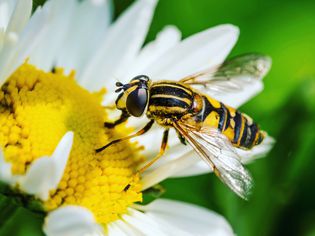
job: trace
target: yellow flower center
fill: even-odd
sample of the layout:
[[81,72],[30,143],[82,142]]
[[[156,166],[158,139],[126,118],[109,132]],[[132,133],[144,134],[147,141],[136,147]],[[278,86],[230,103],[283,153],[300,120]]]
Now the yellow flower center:
[[62,70],[58,70],[54,73],[47,73],[37,69],[33,66],[25,63],[14,73],[2,87],[0,91],[0,146],[4,152],[6,161],[12,163],[12,170],[14,174],[24,174],[34,160],[43,156],[51,155],[66,131],[74,131],[74,140],[70,156],[62,179],[57,189],[51,192],[48,200],[42,203],[46,211],[50,211],[62,205],[78,205],[83,206],[91,210],[99,223],[105,224],[114,220],[124,213],[131,204],[142,199],[140,183],[138,179],[132,181],[130,188],[125,192],[124,189],[134,176],[136,166],[142,158],[139,153],[139,147],[126,142],[115,145],[100,153],[95,153],[95,149],[105,145],[111,139],[127,135],[130,130],[121,125],[117,128],[111,130],[104,128],[104,122],[107,118],[106,111],[101,105],[101,99],[105,92],[104,90],[97,93],[91,93],[79,86],[74,79],[74,72],[67,76],[63,74]]

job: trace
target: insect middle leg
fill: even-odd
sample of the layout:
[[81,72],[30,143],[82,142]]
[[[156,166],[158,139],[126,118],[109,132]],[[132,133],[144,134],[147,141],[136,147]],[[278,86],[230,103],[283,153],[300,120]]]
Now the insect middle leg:
[[96,149],[96,151],[97,153],[102,151],[112,145],[129,139],[139,136],[147,132],[152,126],[154,122],[154,120],[149,120],[151,121],[144,126],[146,127],[144,127],[140,130],[134,134],[130,135],[131,136],[126,136],[126,137],[114,140],[110,142],[104,146],[100,148]]
[[163,135],[163,137],[159,153],[149,162],[147,164],[137,171],[140,175],[142,173],[153,164],[164,154],[167,146],[168,139],[169,129],[165,129]]

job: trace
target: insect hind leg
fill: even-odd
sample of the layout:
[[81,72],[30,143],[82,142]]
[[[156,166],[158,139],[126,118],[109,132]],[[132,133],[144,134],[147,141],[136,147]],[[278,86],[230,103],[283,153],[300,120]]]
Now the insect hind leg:
[[163,137],[159,153],[149,162],[139,170],[138,169],[138,173],[142,173],[148,168],[156,162],[165,152],[167,145],[168,139],[169,129],[165,129],[164,134],[163,132]]
[[[146,164],[140,169],[139,169],[135,175],[140,175],[142,173],[156,162],[160,157],[164,155],[165,151],[167,146],[168,140],[169,129],[165,129],[163,135],[163,137],[159,153],[149,162]],[[124,191],[126,191],[130,188],[131,184],[130,182],[129,184],[125,186]]]

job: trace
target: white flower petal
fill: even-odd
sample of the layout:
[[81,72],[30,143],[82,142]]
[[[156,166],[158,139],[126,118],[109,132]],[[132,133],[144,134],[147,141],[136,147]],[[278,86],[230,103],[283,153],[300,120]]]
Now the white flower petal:
[[[163,132],[164,132],[164,128],[156,124],[154,124],[152,128],[145,134],[134,139],[134,140],[138,141],[141,145],[145,147],[144,151],[142,152],[146,157],[150,159],[154,157],[159,152],[162,140]],[[166,152],[166,155],[170,155],[176,148],[176,151],[181,151],[175,147],[179,146],[180,148],[184,147],[185,150],[185,146],[179,144],[180,142],[177,135],[175,131],[175,129],[170,129],[168,141],[168,145],[169,147]],[[164,155],[163,157],[160,159],[164,159]],[[137,130],[140,129],[139,127]]]
[[162,31],[158,33],[156,39],[148,44],[143,48],[142,48],[140,53],[137,57],[134,63],[130,66],[130,70],[124,75],[122,82],[126,82],[135,76],[139,75],[144,71],[146,67],[150,66],[156,59],[160,57],[170,49],[179,43],[181,38],[181,32],[174,26],[165,26]]
[[50,190],[56,189],[63,175],[68,159],[72,147],[73,139],[73,132],[67,132],[63,137],[59,143],[53,154],[49,157],[42,157],[37,159],[33,162],[25,175],[20,177],[19,181],[20,187],[22,190],[30,194],[32,194],[43,200],[47,200]]
[[[135,207],[144,212],[142,215],[144,215],[151,220],[145,220],[148,222],[153,221],[155,225],[158,225],[160,229],[166,233],[166,235],[200,235],[223,236],[234,235],[232,228],[224,218],[216,213],[201,207],[186,203],[171,200],[159,199],[145,206],[141,206]],[[150,225],[145,227],[151,227]]]
[[149,75],[154,80],[168,79],[169,80],[177,80],[200,71],[217,65],[222,63],[236,42],[239,32],[237,27],[230,25],[219,25],[194,35],[186,39],[153,62],[150,66],[143,71],[143,73]]
[[129,208],[128,214],[123,215],[122,217],[123,221],[124,221],[130,225],[135,230],[139,232],[138,235],[144,235],[153,236],[155,235],[164,236],[168,235],[160,228],[160,225],[155,222],[144,214],[136,210],[130,209]]
[[[169,148],[163,156],[147,170],[145,172],[143,176],[143,189],[146,189],[170,177],[182,177],[193,176],[212,172],[212,170],[198,155],[192,148],[190,145],[183,145],[178,140],[175,133],[170,134],[170,140],[177,140],[177,142],[170,143]],[[265,156],[271,149],[274,143],[274,139],[268,136],[267,136],[261,144],[254,147],[250,150],[235,149],[240,157],[243,164],[247,164],[257,159]],[[147,135],[137,139],[145,148],[144,154],[148,157],[148,161],[154,157],[158,152],[160,145],[155,141],[158,137],[162,137],[162,130],[156,129]]]
[[[146,67],[150,66],[154,61],[165,53],[180,42],[181,36],[181,32],[174,26],[165,26],[161,32],[159,32],[155,40],[149,43],[142,48],[139,54],[128,68],[128,69],[119,79],[120,82],[126,83],[135,76],[142,74]],[[112,93],[107,95],[103,102],[104,105],[113,103],[117,96],[118,95],[114,93]],[[143,125],[137,118],[135,123]],[[135,124],[132,125],[134,128]],[[112,86],[115,84],[113,82]]]
[[16,3],[16,0],[1,0],[0,3],[0,29],[2,29],[6,30],[8,24]]
[[240,90],[236,90],[232,92],[226,93],[222,93],[208,94],[211,96],[221,102],[232,107],[237,108],[242,105],[248,101],[253,97],[263,90],[263,85],[262,81],[258,80],[252,82],[242,87],[244,88]]
[[61,207],[49,213],[47,217],[45,218],[45,222],[43,230],[47,236],[80,236],[78,235],[87,236],[100,236],[104,235],[102,227],[98,225],[92,213],[87,209],[83,207],[77,206],[72,206],[68,205],[70,206]]
[[[131,236],[136,234],[130,230],[132,229],[129,229],[129,233],[127,228],[127,230],[126,230],[122,227],[116,222],[114,222],[109,224],[108,223],[107,230],[107,235],[110,236]],[[126,225],[127,227],[129,226],[127,225]]]
[[58,51],[56,57],[57,65],[68,70],[69,71],[75,69],[78,75],[80,74],[84,67],[91,60],[92,53],[98,50],[106,34],[111,18],[111,1],[108,0],[97,3],[89,0],[75,4],[74,14],[71,18],[69,29],[63,41],[62,46]]
[[117,220],[113,222],[108,224],[108,236],[125,236],[123,235],[131,236],[135,236],[144,235],[140,232],[130,224],[122,220]]
[[18,35],[14,33],[9,33],[11,34],[3,34],[2,42],[1,43],[2,49],[0,52],[0,85],[1,87],[5,80],[18,66],[18,64],[16,61],[11,63],[12,59],[18,39]]
[[152,170],[153,171],[146,171],[143,173],[142,180],[142,189],[144,190],[162,181],[171,176],[172,176],[181,171],[188,168],[188,167],[194,165],[198,160],[199,162],[199,157],[197,158],[189,152],[174,160],[169,161],[157,168]]
[[18,32],[22,31],[22,30],[28,21],[31,15],[32,7],[32,0],[17,0],[9,22],[6,31],[9,32],[14,32],[18,33]]
[[[120,75],[122,71],[126,70],[126,66],[132,62],[138,53],[144,41],[153,13],[154,8],[156,4],[156,0],[138,0],[114,23],[109,30],[108,35],[103,43],[89,63],[85,68],[81,75],[78,75],[78,82],[86,88],[93,91],[98,90],[102,86],[108,85],[108,82],[112,82],[115,77]],[[111,92],[111,87],[109,87],[109,88]]]
[[[259,158],[266,156],[266,154],[270,151],[274,144],[274,139],[268,136],[267,136],[262,143],[254,147],[250,150],[235,149],[241,158],[241,162],[244,164],[248,164]],[[212,170],[205,162],[200,159],[201,160],[197,162],[191,166],[176,173],[172,176],[170,177],[183,177],[199,175],[207,173],[212,172]],[[191,156],[195,156],[198,157],[198,156],[193,150],[190,152]],[[164,164],[167,165],[167,163]]]
[[61,0],[54,0],[47,2],[44,6],[44,10],[47,11],[47,20],[45,26],[45,30],[35,48],[29,56],[30,58],[30,63],[31,63],[44,70],[49,71],[56,63],[56,56],[60,51],[61,44],[62,44],[66,37],[66,33],[70,30],[69,26],[70,24],[70,20],[73,16],[75,7],[77,4],[76,0],[69,0],[65,1]]
[[[46,26],[49,19],[50,14],[50,10],[48,6],[52,6],[49,1],[43,9],[38,8],[35,12],[26,26],[20,34],[12,33],[6,35],[3,46],[3,48],[0,53],[0,85],[9,77],[12,72],[20,66],[36,47],[40,41],[41,38],[47,30]],[[33,36],[36,35],[36,37]]]

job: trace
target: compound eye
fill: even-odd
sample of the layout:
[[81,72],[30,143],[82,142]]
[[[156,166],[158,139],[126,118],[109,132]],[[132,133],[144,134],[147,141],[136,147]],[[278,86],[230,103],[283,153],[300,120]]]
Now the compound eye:
[[147,89],[143,88],[137,88],[129,94],[127,98],[126,105],[127,109],[131,116],[140,117],[143,113],[145,109],[147,102],[148,98],[148,94]]

